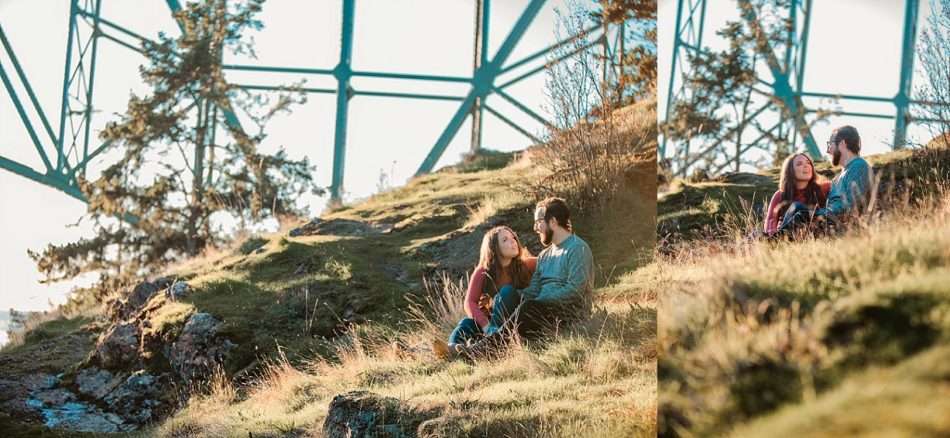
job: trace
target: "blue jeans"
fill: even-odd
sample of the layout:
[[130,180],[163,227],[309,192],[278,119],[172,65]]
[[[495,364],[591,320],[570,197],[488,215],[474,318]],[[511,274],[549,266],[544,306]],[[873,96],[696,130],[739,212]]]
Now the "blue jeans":
[[470,318],[463,318],[452,332],[449,338],[449,344],[465,344],[470,340],[474,339],[481,335],[481,331],[474,319]]
[[788,208],[778,228],[778,234],[783,234],[792,232],[811,222],[812,218],[810,208],[806,205],[800,202],[793,202]]
[[494,298],[492,312],[488,325],[485,330],[485,335],[492,335],[498,331],[522,302],[522,296],[513,286],[508,285],[501,288],[498,293]]

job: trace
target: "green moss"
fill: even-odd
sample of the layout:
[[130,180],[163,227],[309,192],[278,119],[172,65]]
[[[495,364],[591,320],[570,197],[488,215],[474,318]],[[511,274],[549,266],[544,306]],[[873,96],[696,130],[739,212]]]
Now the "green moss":
[[24,344],[36,343],[41,341],[58,337],[78,331],[85,325],[93,321],[90,317],[80,316],[69,318],[60,318],[44,322],[26,333],[24,340]]

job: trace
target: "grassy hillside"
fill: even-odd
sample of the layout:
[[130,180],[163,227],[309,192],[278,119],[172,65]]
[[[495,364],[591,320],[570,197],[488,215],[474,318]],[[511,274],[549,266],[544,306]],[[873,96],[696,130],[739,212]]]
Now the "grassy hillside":
[[[549,344],[516,347],[502,359],[472,363],[435,361],[427,348],[433,338],[445,338],[462,315],[462,286],[475,262],[483,233],[493,225],[510,224],[535,254],[542,248],[531,230],[534,199],[524,183],[540,175],[531,162],[532,149],[519,158],[511,154],[487,153],[453,167],[415,179],[402,187],[327,214],[294,230],[249,238],[233,248],[183,263],[168,274],[187,282],[191,291],[176,301],[158,293],[145,305],[143,343],[167,343],[178,335],[191,315],[204,311],[223,321],[219,334],[237,345],[226,361],[222,375],[196,389],[189,402],[165,421],[135,435],[152,436],[319,436],[331,399],[344,392],[360,389],[399,399],[402,421],[415,427],[425,419],[425,436],[575,436],[605,433],[609,436],[655,436],[656,398],[656,297],[631,289],[632,271],[652,258],[655,233],[655,152],[631,163],[624,192],[602,211],[578,212],[573,220],[576,233],[591,244],[595,260],[596,312],[592,319],[561,334]],[[68,340],[76,356],[50,358],[49,368],[67,372],[82,362],[107,323],[101,313],[85,319],[55,319],[39,325],[20,344],[0,351],[0,359],[17,365],[20,374],[0,374],[0,380],[25,375],[33,364],[26,357],[31,348],[62,349],[52,343]],[[161,360],[148,364],[161,373]]]
[[[689,182],[677,179],[661,190],[657,200],[657,234],[662,239],[671,240],[694,239],[698,237],[733,237],[728,234],[753,222],[761,222],[765,205],[778,187],[779,169],[774,168],[757,173],[730,173],[709,181]],[[950,150],[933,147],[922,149],[909,149],[865,157],[875,170],[875,175],[880,178],[879,193],[881,197],[893,197],[896,190],[908,199],[897,199],[902,202],[928,195],[928,187],[941,172],[945,172],[950,158]],[[828,161],[816,163],[816,173],[830,180],[840,169],[834,169]]]
[[[660,222],[670,225],[679,219],[681,244],[672,245],[668,255],[642,270],[636,289],[660,291],[659,366],[660,391],[659,428],[663,436],[945,436],[950,433],[950,404],[946,404],[950,369],[946,366],[950,343],[950,197],[946,191],[950,161],[946,150],[896,152],[870,158],[879,175],[884,175],[878,188],[879,211],[842,237],[785,243],[746,240],[754,221],[722,221],[724,209],[742,205],[741,199],[761,199],[775,187],[774,171],[746,184],[728,180],[678,186],[659,203]],[[695,235],[718,236],[711,240],[690,240]]]

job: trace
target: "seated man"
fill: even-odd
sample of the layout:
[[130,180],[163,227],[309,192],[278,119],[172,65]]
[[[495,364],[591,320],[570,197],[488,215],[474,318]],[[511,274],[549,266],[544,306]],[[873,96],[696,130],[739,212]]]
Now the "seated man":
[[495,349],[505,336],[516,331],[526,338],[534,338],[557,327],[560,322],[573,322],[590,315],[591,307],[591,295],[593,275],[593,260],[590,248],[581,238],[573,234],[570,219],[570,212],[564,200],[557,198],[548,198],[538,203],[535,212],[534,228],[545,248],[538,256],[536,269],[528,286],[520,290],[510,287],[503,288],[496,299],[489,322],[485,329],[486,338],[470,347],[463,345],[453,346],[452,351],[436,353],[442,356],[452,357],[461,352],[473,355],[481,354]]
[[827,145],[827,152],[832,155],[832,164],[836,166],[840,164],[844,170],[834,178],[828,196],[826,207],[818,209],[815,214],[816,218],[820,220],[829,220],[839,223],[851,216],[862,214],[867,207],[871,196],[872,170],[867,161],[860,157],[861,141],[858,132],[854,127],[846,125],[834,130]]

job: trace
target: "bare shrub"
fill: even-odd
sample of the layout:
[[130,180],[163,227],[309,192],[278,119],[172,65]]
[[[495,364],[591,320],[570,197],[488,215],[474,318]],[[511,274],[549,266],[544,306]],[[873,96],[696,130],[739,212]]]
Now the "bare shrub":
[[[635,162],[651,155],[655,156],[657,134],[655,89],[646,91],[644,100],[622,108],[617,106],[622,90],[616,78],[600,77],[608,60],[598,57],[594,50],[585,47],[587,40],[586,36],[553,51],[551,67],[547,70],[546,91],[554,121],[542,153],[533,155],[532,162],[540,168],[545,176],[530,185],[535,197],[559,196],[568,199],[581,210],[602,207],[624,189],[626,175],[632,171]],[[559,13],[558,39],[563,39],[561,33],[569,35],[583,34],[590,14],[577,4],[570,4],[566,13]],[[579,52],[573,57],[557,64],[552,61],[572,52]]]

